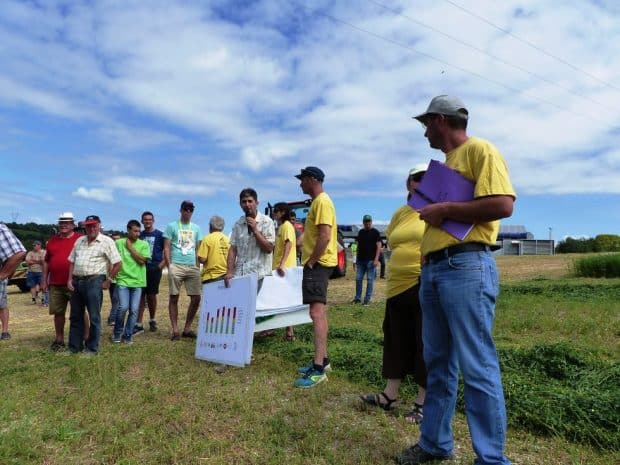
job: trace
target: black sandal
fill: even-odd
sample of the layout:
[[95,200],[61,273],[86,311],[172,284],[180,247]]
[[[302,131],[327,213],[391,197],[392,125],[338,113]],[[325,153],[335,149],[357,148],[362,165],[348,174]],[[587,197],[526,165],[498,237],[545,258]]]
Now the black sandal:
[[411,411],[405,415],[405,419],[410,423],[415,424],[421,424],[423,419],[423,405],[415,403],[414,404]]
[[[374,394],[360,395],[360,399],[365,403],[371,405],[379,407],[384,410],[389,411],[393,409],[393,405],[398,399],[390,399],[384,392],[380,392],[382,393]],[[381,403],[381,396],[386,400],[386,403]]]

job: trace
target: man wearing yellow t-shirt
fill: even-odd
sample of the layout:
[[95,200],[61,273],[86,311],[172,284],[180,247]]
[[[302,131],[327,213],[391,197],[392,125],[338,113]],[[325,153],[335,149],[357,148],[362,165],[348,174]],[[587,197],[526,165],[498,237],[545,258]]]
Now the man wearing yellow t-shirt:
[[[490,250],[496,242],[500,219],[511,216],[516,196],[502,155],[489,141],[467,136],[468,110],[458,98],[442,95],[432,100],[426,112],[415,117],[425,128],[425,135],[431,147],[444,152],[446,164],[475,183],[474,199],[464,202],[447,202],[430,204],[419,210],[420,218],[427,223],[421,245],[422,265],[420,296],[423,318],[424,359],[427,369],[427,391],[420,439],[417,444],[405,450],[398,463],[412,465],[450,458],[454,449],[451,424],[456,402],[459,367],[463,375],[465,408],[477,465],[507,465],[511,463],[504,454],[506,431],[506,412],[498,359],[491,333],[493,325],[495,304],[499,284],[495,262]],[[445,218],[475,225],[462,242],[440,228]]]
[[201,242],[197,254],[198,259],[203,266],[202,270],[201,279],[203,284],[216,281],[223,280],[227,269],[227,257],[230,244],[228,237],[222,233],[225,223],[222,217],[215,215],[211,217],[209,224],[209,233]]
[[310,388],[327,379],[325,371],[331,369],[327,353],[327,342],[328,326],[326,310],[329,277],[337,263],[337,225],[334,205],[330,198],[323,190],[324,172],[317,167],[309,166],[301,170],[300,174],[294,176],[300,180],[300,186],[304,194],[310,195],[312,202],[310,209],[306,218],[302,243],[302,261],[303,269],[302,290],[303,304],[310,304],[310,314],[313,324],[315,355],[312,363],[297,370],[302,376],[294,382],[295,387]]

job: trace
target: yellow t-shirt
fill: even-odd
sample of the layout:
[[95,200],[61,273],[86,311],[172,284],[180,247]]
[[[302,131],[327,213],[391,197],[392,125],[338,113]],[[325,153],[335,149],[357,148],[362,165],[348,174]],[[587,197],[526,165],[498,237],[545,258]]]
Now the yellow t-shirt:
[[331,226],[331,235],[330,240],[323,254],[318,261],[319,264],[328,267],[333,267],[337,265],[337,225],[336,221],[335,208],[329,196],[323,191],[313,200],[306,219],[304,227],[304,233],[302,247],[302,264],[306,264],[312,254],[319,235],[319,230],[318,226],[322,224]]
[[290,241],[291,247],[289,254],[284,264],[284,268],[288,268],[296,266],[296,239],[295,230],[292,224],[288,221],[284,221],[278,228],[274,249],[272,267],[274,269],[278,268],[284,252],[286,240]]
[[420,253],[420,243],[424,234],[425,224],[419,217],[419,213],[408,205],[404,205],[395,211],[386,230],[386,237],[392,251],[390,260],[388,261],[386,294],[387,298],[393,297],[412,287],[417,281],[421,272]]
[[[516,199],[516,195],[509,178],[508,170],[504,160],[497,148],[487,141],[479,138],[471,137],[464,143],[446,154],[446,165],[454,169],[475,182],[474,198],[496,195],[510,195]],[[422,240],[421,251],[423,255],[430,253],[461,242],[439,228],[428,225]],[[487,222],[477,223],[462,242],[476,242],[492,245],[496,242],[499,229],[499,220]]]
[[203,266],[201,276],[202,281],[218,278],[226,273],[227,269],[226,261],[229,248],[230,247],[229,238],[219,231],[215,231],[204,237],[200,244],[197,254],[200,258],[207,259]]

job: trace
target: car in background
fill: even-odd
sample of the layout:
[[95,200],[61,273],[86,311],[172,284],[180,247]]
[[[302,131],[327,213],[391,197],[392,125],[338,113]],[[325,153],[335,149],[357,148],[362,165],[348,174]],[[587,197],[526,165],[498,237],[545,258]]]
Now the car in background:
[[11,285],[17,285],[21,292],[25,292],[29,291],[29,287],[27,286],[26,279],[26,275],[28,270],[28,266],[25,261],[22,261],[16,268],[15,272],[13,274],[9,279],[8,284]]

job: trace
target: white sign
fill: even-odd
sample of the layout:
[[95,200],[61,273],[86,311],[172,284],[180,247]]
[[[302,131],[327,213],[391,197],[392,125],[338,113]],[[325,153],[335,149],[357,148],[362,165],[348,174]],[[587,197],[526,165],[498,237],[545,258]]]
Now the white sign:
[[203,286],[195,354],[196,358],[213,362],[237,366],[243,366],[250,363],[251,359],[255,320],[257,280],[255,274],[231,280],[230,287],[226,288],[223,281],[208,283]]

